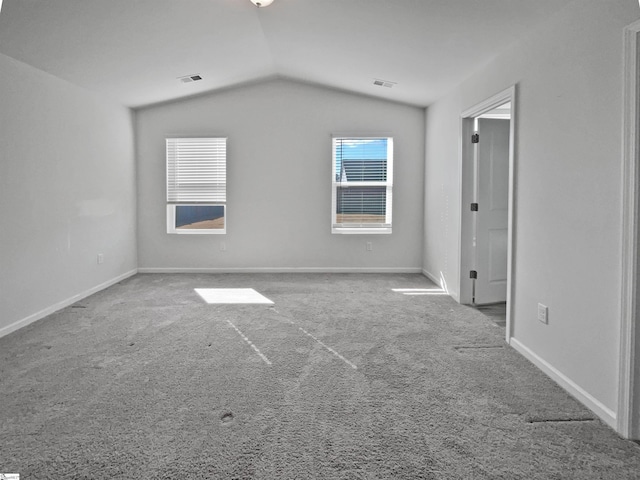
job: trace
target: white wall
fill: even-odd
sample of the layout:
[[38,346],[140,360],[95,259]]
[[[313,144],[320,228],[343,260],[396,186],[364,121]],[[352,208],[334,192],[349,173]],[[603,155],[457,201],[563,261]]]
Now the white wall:
[[[135,171],[132,115],[128,109],[101,100],[92,94],[57,78],[0,54],[0,237],[0,336],[48,313],[136,268],[135,229]],[[98,265],[96,261],[98,253],[104,253],[104,264]]]
[[[622,28],[640,17],[637,0],[578,0],[569,6],[428,109],[427,114],[426,189],[424,269],[432,275],[443,275],[455,295],[460,281],[458,269],[458,224],[460,212],[458,180],[458,136],[461,112],[513,84],[517,84],[515,278],[513,333],[517,345],[529,350],[530,357],[546,365],[546,370],[565,380],[568,386],[610,423],[616,417],[620,297],[621,206]],[[536,308],[538,301],[549,306],[549,326],[536,321]]]
[[[323,269],[421,270],[422,260],[424,141],[424,109],[358,96],[285,80],[275,80],[136,111],[138,147],[138,255],[140,269]],[[364,134],[388,133],[394,136],[393,235],[332,235],[330,231],[331,209],[331,133]],[[196,136],[227,136],[228,213],[227,235],[170,235],[166,233],[165,137],[173,135]],[[373,252],[365,251],[366,241],[373,241]],[[221,241],[226,243],[226,252],[220,249]]]

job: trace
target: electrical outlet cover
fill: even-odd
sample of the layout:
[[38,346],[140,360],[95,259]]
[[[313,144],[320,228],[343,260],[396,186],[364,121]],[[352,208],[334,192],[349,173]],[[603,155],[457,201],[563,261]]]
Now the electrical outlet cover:
[[538,306],[538,320],[544,324],[548,324],[548,307],[544,305],[539,303]]

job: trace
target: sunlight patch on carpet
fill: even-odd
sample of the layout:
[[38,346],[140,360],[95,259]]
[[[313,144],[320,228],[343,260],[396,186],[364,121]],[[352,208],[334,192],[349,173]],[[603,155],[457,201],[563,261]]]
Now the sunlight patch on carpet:
[[393,288],[392,291],[406,295],[412,296],[427,295],[447,295],[447,293],[444,289],[440,288]]
[[272,304],[275,303],[253,289],[249,288],[196,288],[195,291],[207,304]]

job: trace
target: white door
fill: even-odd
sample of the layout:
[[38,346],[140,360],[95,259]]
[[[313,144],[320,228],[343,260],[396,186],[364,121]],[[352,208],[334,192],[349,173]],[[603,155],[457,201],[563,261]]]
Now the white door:
[[508,210],[509,148],[510,120],[478,118],[479,140],[477,144],[476,155],[476,200],[479,209],[475,214],[475,268],[477,275],[475,282],[475,304],[484,304],[506,302],[507,286]]

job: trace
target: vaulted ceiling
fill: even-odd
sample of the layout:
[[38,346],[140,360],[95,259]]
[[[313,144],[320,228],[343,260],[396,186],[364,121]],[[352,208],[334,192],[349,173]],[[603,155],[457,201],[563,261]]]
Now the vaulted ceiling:
[[[277,0],[269,7],[257,8],[248,0],[4,0],[0,18],[0,52],[80,86],[107,96],[126,106],[137,107],[221,89],[266,78],[285,77],[420,106],[428,105],[469,76],[537,24],[565,6],[571,0]],[[202,81],[183,83],[178,77],[200,74]],[[394,83],[392,88],[373,85],[376,79]]]

